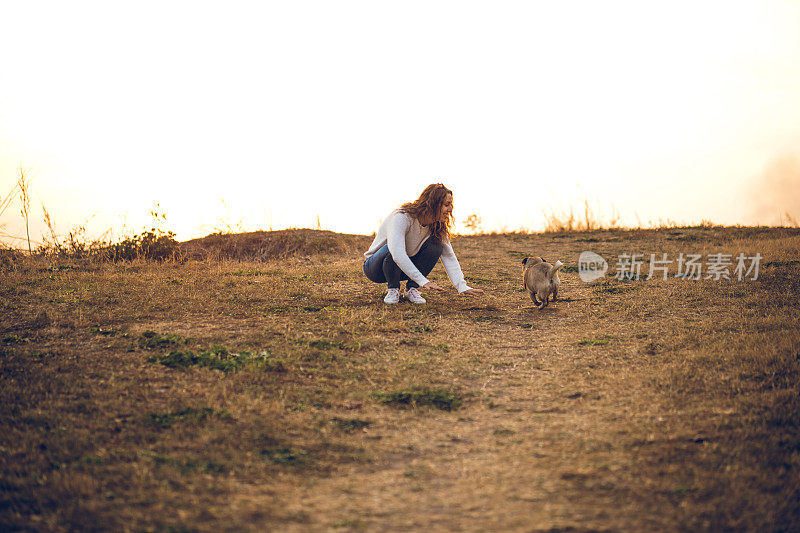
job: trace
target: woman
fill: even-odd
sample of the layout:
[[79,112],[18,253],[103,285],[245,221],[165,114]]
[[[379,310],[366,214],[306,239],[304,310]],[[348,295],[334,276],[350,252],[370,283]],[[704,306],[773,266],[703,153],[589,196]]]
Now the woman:
[[426,278],[440,258],[448,276],[460,294],[474,295],[483,293],[483,290],[468,287],[449,240],[452,223],[453,196],[451,191],[441,184],[431,184],[425,189],[417,200],[406,204],[391,213],[381,225],[370,248],[364,255],[366,259],[363,268],[365,274],[372,282],[388,284],[388,292],[383,302],[394,305],[400,301],[400,282],[407,279],[405,297],[414,304],[423,304],[427,301],[421,296],[418,289],[437,291],[445,291],[440,286]]

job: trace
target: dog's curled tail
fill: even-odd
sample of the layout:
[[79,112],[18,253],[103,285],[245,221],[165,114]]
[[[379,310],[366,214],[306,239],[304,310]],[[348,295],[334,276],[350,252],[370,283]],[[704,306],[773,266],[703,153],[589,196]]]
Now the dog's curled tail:
[[549,270],[547,275],[549,280],[552,280],[555,274],[563,265],[563,264],[559,259]]

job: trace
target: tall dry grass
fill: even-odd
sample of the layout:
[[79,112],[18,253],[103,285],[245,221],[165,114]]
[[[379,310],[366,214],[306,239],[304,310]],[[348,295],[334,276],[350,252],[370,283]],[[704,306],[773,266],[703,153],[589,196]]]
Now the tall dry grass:
[[596,209],[590,206],[589,200],[585,198],[582,213],[576,215],[574,209],[571,205],[568,211],[558,212],[554,209],[547,211],[543,211],[544,221],[544,232],[549,233],[569,232],[582,231],[593,231],[603,229],[617,229],[620,218],[620,212],[613,206],[611,206],[611,211],[606,222],[603,222],[602,217],[598,214]]
[[[19,182],[16,182],[12,188],[9,192],[5,197],[0,197],[0,220],[13,203],[19,188]],[[5,233],[5,231],[0,231],[0,237],[7,238],[13,237],[12,235]],[[5,228],[5,223],[0,223],[0,230],[4,230],[2,229]]]
[[32,253],[32,249],[29,224],[30,206],[30,196],[29,191],[30,183],[30,179],[25,177],[25,172],[21,167],[19,171],[20,175],[17,184],[20,195],[21,211],[25,224],[27,245],[29,253]]

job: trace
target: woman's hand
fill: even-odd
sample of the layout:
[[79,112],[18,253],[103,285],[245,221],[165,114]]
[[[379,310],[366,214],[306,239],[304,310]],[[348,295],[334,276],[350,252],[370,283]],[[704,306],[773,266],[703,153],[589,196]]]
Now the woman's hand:
[[442,291],[446,290],[433,282],[428,282],[427,284],[419,288],[423,289],[421,290],[432,291]]
[[481,289],[470,288],[460,293],[460,295],[473,296],[477,295],[482,294],[485,292]]

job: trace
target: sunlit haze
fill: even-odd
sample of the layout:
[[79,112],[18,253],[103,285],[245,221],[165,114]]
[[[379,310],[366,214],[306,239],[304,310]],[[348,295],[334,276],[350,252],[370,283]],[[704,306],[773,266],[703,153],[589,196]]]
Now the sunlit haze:
[[[151,226],[150,213],[156,202],[181,241],[220,230],[244,231],[305,227],[368,235],[394,206],[414,199],[429,182],[443,182],[454,191],[457,228],[470,213],[479,215],[486,230],[543,229],[545,212],[563,212],[587,200],[601,221],[618,212],[623,225],[667,223],[778,224],[800,213],[800,1],[755,1],[743,2],[377,2],[373,1],[201,2],[3,2],[0,11],[0,197],[11,191],[22,167],[31,179],[31,236],[37,241],[44,232],[42,203],[61,234],[83,224],[90,235],[134,233]],[[4,238],[26,234],[17,201],[0,216]]]

